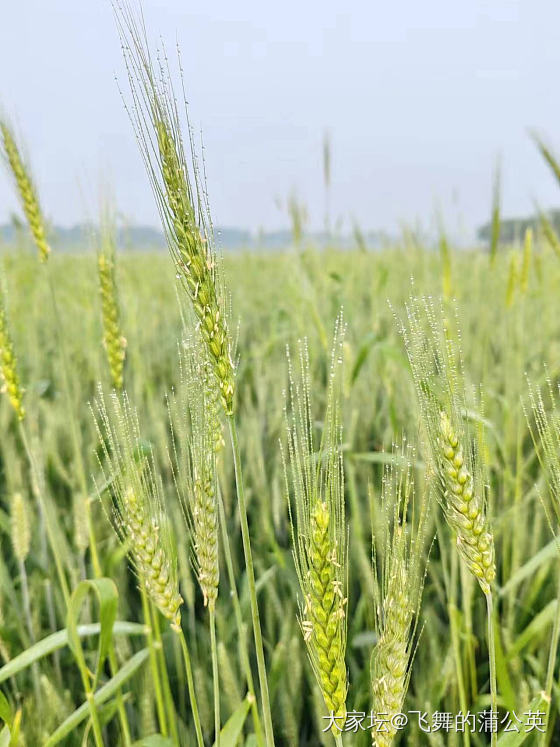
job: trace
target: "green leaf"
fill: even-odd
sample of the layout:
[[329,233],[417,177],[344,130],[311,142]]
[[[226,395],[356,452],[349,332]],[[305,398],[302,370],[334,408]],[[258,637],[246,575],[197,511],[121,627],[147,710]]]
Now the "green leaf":
[[352,385],[356,381],[361,369],[366,361],[370,351],[377,338],[375,332],[370,332],[365,338],[360,347],[356,356],[351,375],[351,381]]
[[507,708],[511,711],[515,709],[516,701],[516,695],[512,684],[508,667],[508,658],[504,654],[502,643],[500,627],[495,614],[492,623],[494,627],[495,653],[496,657],[496,670],[498,689]]
[[[398,466],[407,466],[410,460],[406,456],[396,453],[381,451],[373,451],[371,452],[347,452],[347,457],[353,461],[366,462],[377,464],[386,464]],[[422,470],[426,467],[423,462],[417,460],[411,465],[418,470]]]
[[68,642],[82,672],[87,671],[87,667],[80,637],[77,631],[80,612],[84,599],[91,591],[96,595],[99,605],[100,632],[96,670],[93,681],[92,690],[96,687],[102,668],[111,646],[113,626],[116,618],[118,599],[118,589],[112,580],[108,578],[87,579],[79,583],[71,596],[68,607],[67,618]]
[[10,738],[9,747],[19,747],[20,743],[20,731],[22,715],[22,711],[20,707],[16,713],[13,720],[10,731]]
[[230,717],[220,732],[220,747],[236,747],[238,741],[241,735],[246,718],[250,708],[249,696],[247,696]]
[[525,730],[529,720],[527,713],[533,713],[546,709],[546,702],[541,694],[532,700],[525,714],[521,724],[516,724],[520,733],[514,731],[503,734],[498,740],[499,747],[517,747],[525,742],[528,737],[534,738],[535,734],[541,734],[535,729],[528,731]]
[[500,597],[504,596],[509,593],[527,578],[533,574],[544,563],[555,557],[558,559],[558,554],[560,550],[560,539],[555,538],[537,553],[527,562],[516,571],[509,579],[505,585],[500,588],[499,593]]
[[0,718],[9,726],[11,726],[13,718],[12,708],[4,693],[0,691]]
[[135,742],[132,747],[173,747],[173,743],[170,738],[162,736],[161,734],[154,734],[143,738]]
[[507,658],[511,659],[519,654],[534,639],[541,639],[543,631],[553,622],[558,608],[558,600],[551,600],[531,621],[516,639],[507,653]]
[[[117,674],[104,685],[97,690],[93,697],[94,706],[98,706],[106,701],[120,689],[125,682],[133,676],[146,660],[149,654],[149,648],[144,648],[136,654],[119,670]],[[90,712],[90,704],[86,701],[69,716],[65,720],[50,736],[46,742],[44,747],[52,747],[57,744],[75,729],[83,720],[87,718]]]
[[[64,629],[48,636],[27,649],[0,668],[0,683],[26,669],[36,661],[62,648],[68,644],[68,630]],[[113,635],[146,635],[146,625],[125,621],[118,621],[113,624]],[[101,627],[99,623],[95,623],[78,626],[77,631],[79,637],[83,638],[99,634]]]

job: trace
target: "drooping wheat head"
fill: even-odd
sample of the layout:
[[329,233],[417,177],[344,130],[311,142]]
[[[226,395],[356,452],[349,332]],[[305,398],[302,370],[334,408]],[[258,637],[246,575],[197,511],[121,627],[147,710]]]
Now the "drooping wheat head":
[[29,169],[23,157],[12,129],[6,121],[0,121],[0,130],[3,142],[4,152],[21,201],[22,207],[30,228],[41,262],[47,262],[50,252],[50,247],[47,241],[45,224],[36,189]]
[[327,709],[336,719],[332,732],[338,735],[343,728],[346,716],[347,674],[345,659],[347,632],[346,608],[347,600],[347,542],[345,516],[340,412],[343,324],[340,316],[335,329],[325,421],[318,451],[315,451],[314,428],[311,411],[311,387],[308,350],[305,342],[300,344],[299,372],[296,378],[288,353],[290,379],[289,406],[286,410],[287,432],[287,452],[283,454],[286,485],[290,509],[295,563],[304,602],[301,607],[300,622],[312,666]]
[[484,593],[489,594],[495,575],[495,557],[493,536],[489,529],[484,496],[483,470],[477,455],[477,443],[468,430],[465,383],[458,332],[453,333],[441,306],[437,306],[428,298],[411,300],[407,307],[408,324],[401,327],[406,346],[422,417],[437,479],[438,497],[448,523],[456,538],[457,549],[470,571],[477,579]]
[[113,392],[111,414],[108,413],[101,392],[97,402],[97,413],[96,422],[103,458],[100,463],[113,500],[108,513],[118,537],[124,544],[139,582],[155,605],[170,622],[175,630],[180,630],[182,598],[178,589],[176,550],[169,520],[164,509],[161,481],[157,476],[153,454],[141,439],[137,417],[126,395]]
[[122,335],[115,269],[115,245],[113,235],[108,225],[104,224],[102,228],[101,243],[97,256],[98,277],[101,303],[103,330],[103,342],[107,355],[112,384],[117,391],[123,390],[123,374],[126,351],[126,339]]
[[209,360],[220,389],[221,398],[226,414],[232,414],[234,393],[234,368],[231,356],[231,343],[226,316],[226,303],[220,261],[216,252],[206,190],[200,172],[193,135],[186,112],[185,119],[189,137],[189,146],[186,151],[183,143],[181,119],[165,54],[154,66],[142,21],[136,19],[126,3],[116,3],[118,20],[132,98],[132,104],[129,111],[158,206],[170,251],[176,266],[177,274],[190,298],[202,338],[207,348]]
[[17,362],[9,329],[7,316],[4,304],[2,292],[0,288],[0,376],[2,384],[2,390],[7,396],[11,405],[20,421],[24,419],[25,415],[25,410],[23,404],[23,392],[20,383],[17,367]]
[[169,399],[170,422],[172,430],[175,482],[192,541],[193,562],[206,607],[213,609],[218,595],[219,573],[218,510],[217,497],[216,456],[223,443],[222,430],[216,398],[216,384],[204,348],[196,341],[191,340],[184,343],[179,350],[180,372],[180,385]]
[[400,452],[393,451],[401,460],[400,464],[396,461],[385,468],[380,506],[380,522],[374,528],[374,594],[378,639],[372,654],[371,664],[373,713],[383,714],[386,731],[372,729],[372,742],[378,747],[390,747],[397,732],[392,721],[393,715],[402,712],[409,682],[414,651],[414,642],[426,566],[426,523],[429,507],[425,491],[417,502],[412,471],[414,450],[404,444]]

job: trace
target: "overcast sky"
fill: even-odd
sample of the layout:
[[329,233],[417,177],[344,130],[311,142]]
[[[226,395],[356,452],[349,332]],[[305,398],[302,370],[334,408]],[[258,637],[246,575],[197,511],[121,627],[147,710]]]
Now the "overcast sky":
[[[396,230],[401,221],[427,223],[439,206],[451,230],[470,230],[487,219],[490,209],[492,173],[498,152],[502,158],[505,214],[531,213],[535,199],[545,207],[560,205],[560,191],[527,137],[527,127],[537,127],[560,152],[560,3],[555,0],[409,0],[391,3],[384,0],[285,0],[277,3],[247,0],[143,0],[149,32],[156,42],[160,34],[171,48],[178,38],[183,56],[192,119],[204,132],[210,196],[215,223],[254,229],[288,224],[277,202],[295,188],[309,210],[312,226],[321,226],[323,218],[322,139],[327,128],[332,139],[332,212],[348,223],[353,216],[364,228]],[[26,138],[46,214],[55,222],[68,225],[95,214],[98,184],[110,182],[122,213],[134,222],[158,224],[151,193],[114,77],[126,83],[110,0],[12,0],[3,4],[0,29],[0,105]],[[16,206],[9,181],[0,173],[0,223]]]

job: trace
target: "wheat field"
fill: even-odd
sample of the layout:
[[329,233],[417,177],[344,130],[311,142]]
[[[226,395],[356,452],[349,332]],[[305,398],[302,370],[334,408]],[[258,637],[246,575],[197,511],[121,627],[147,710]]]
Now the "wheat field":
[[[130,78],[131,116],[170,250],[146,252],[117,249],[110,205],[88,252],[61,253],[46,227],[40,190],[8,121],[1,128],[6,168],[30,231],[1,249],[0,314],[0,422],[0,745],[106,745],[260,747],[264,745],[554,745],[560,742],[558,670],[560,559],[556,535],[560,510],[560,319],[557,313],[560,243],[547,219],[513,246],[500,243],[499,192],[495,193],[490,247],[458,251],[443,234],[435,248],[409,233],[382,249],[341,248],[333,238],[322,248],[306,238],[294,210],[293,243],[283,250],[223,252],[215,243],[200,167],[177,105],[171,72],[148,57],[143,27],[125,5],[116,12]],[[538,150],[558,177],[560,170],[551,151],[537,139]]]

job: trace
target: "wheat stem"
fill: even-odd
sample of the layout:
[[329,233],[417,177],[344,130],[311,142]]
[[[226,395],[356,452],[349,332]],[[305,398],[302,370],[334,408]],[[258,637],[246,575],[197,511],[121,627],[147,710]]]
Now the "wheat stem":
[[66,605],[67,607],[70,597],[69,588],[58,549],[58,544],[54,535],[50,517],[45,501],[45,497],[41,488],[41,481],[34,456],[31,450],[23,421],[19,421],[19,427],[20,435],[36,488],[36,493],[37,499],[40,505],[40,509],[45,520],[45,527],[58,575],[59,581]]
[[250,697],[253,722],[257,739],[257,744],[261,747],[264,743],[261,721],[255,695],[254,682],[249,657],[247,644],[246,627],[243,622],[241,607],[238,594],[228,533],[222,493],[218,485],[218,503],[222,535],[222,541],[230,589],[230,594],[234,610],[239,640],[241,661],[245,674],[248,691]]
[[220,743],[221,720],[220,715],[220,688],[218,667],[215,618],[215,610],[213,604],[209,610],[209,618],[211,642],[211,654],[212,660],[213,682],[214,716],[215,728],[215,747],[219,747]]
[[268,686],[260,620],[249,531],[243,481],[240,451],[236,424],[234,415],[229,415],[228,420],[234,464],[238,504],[243,545],[249,592],[256,655],[263,711],[265,733],[266,747],[273,747],[274,741]]
[[[468,709],[468,704],[463,674],[463,670],[460,641],[460,631],[458,627],[458,610],[454,602],[449,602],[448,609],[452,647],[455,664],[460,707],[463,713],[467,713]],[[469,729],[463,730],[463,743],[465,747],[469,747],[470,743]]]
[[191,706],[197,739],[198,747],[204,747],[204,743],[201,726],[193,678],[192,667],[187,643],[182,629],[174,631],[179,638],[183,655],[188,688]]
[[152,622],[147,593],[143,584],[141,585],[141,594],[144,622],[147,629],[146,635],[149,651],[150,666],[155,694],[159,726],[162,736],[166,737],[168,734],[167,722],[161,686],[161,682],[157,660],[154,642]]
[[[130,747],[131,743],[130,727],[129,726],[128,718],[122,695],[122,690],[119,688],[116,695],[117,706],[124,747]],[[113,644],[112,642],[109,651],[109,663],[112,677],[116,675],[118,671],[118,667]]]
[[61,355],[63,386],[67,409],[67,413],[78,474],[82,495],[86,497],[85,506],[90,546],[90,553],[95,577],[99,578],[103,575],[97,551],[96,539],[91,514],[86,473],[82,452],[81,441],[75,415],[75,410],[73,406],[68,363],[68,357],[59,308],[58,306],[50,262],[43,264],[45,270],[55,321],[54,325],[57,345]]
[[552,691],[554,683],[554,676],[557,660],[558,648],[560,637],[560,614],[558,614],[558,608],[560,605],[560,573],[558,577],[556,598],[557,608],[554,620],[551,641],[549,651],[545,684],[546,705],[545,722],[544,730],[540,740],[541,747],[545,747],[547,740],[548,725],[552,700]]
[[[487,606],[488,640],[489,670],[491,699],[491,710],[497,715],[497,688],[496,665],[496,655],[493,610],[493,597],[490,589],[485,593]],[[497,746],[497,732],[492,729],[491,736],[491,743],[492,747]]]
[[175,710],[169,680],[159,621],[159,614],[158,610],[153,603],[150,605],[152,618],[156,652],[161,676],[163,695],[169,725],[172,738],[175,745],[179,745]]

